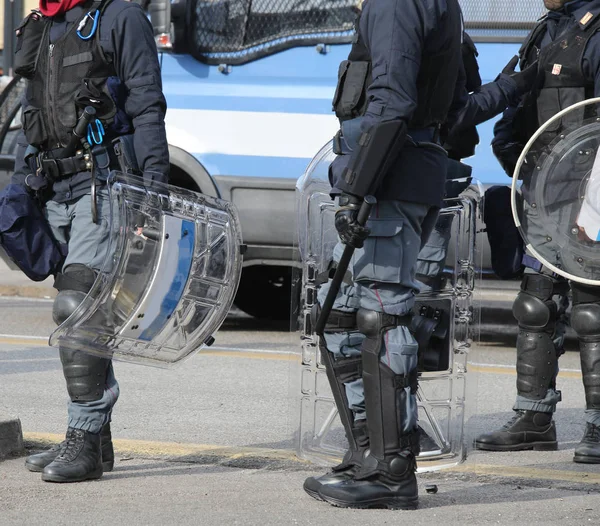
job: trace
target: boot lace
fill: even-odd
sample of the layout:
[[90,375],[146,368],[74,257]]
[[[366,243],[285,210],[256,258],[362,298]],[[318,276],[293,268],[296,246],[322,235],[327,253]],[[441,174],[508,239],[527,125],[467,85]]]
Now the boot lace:
[[520,410],[516,411],[512,418],[505,424],[502,427],[503,431],[511,428],[516,422],[518,420],[524,415],[524,411]]
[[61,445],[61,449],[57,459],[68,462],[74,460],[80,451],[84,441],[84,432],[80,430],[74,429],[68,431],[65,440]]
[[595,442],[600,442],[600,427],[593,425],[595,424],[587,423],[586,430],[582,441]]

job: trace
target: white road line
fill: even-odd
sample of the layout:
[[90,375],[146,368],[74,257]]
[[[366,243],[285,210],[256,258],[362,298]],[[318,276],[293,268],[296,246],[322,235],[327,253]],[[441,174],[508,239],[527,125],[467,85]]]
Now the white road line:
[[47,303],[53,303],[54,299],[50,297],[33,297],[11,296],[0,296],[0,302],[16,302]]

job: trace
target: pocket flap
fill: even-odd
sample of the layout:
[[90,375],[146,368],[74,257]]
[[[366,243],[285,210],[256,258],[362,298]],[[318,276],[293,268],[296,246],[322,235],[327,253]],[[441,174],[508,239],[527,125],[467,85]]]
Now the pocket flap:
[[396,219],[395,220],[385,219],[372,219],[368,221],[366,226],[370,229],[370,235],[374,237],[392,237],[398,234],[402,231],[403,226],[402,222]]
[[387,63],[383,62],[373,66],[372,72],[372,76],[373,80],[374,80],[381,76],[385,75],[387,72]]
[[336,115],[341,118],[347,118],[354,115],[358,108],[364,93],[371,62],[361,61],[355,61],[349,63],[345,72],[345,77],[339,81],[339,92],[337,97],[340,101],[336,105]]

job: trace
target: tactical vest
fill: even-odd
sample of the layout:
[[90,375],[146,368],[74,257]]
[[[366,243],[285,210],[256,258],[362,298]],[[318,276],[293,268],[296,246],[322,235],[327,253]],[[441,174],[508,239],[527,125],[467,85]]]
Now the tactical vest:
[[[452,102],[454,90],[448,90],[448,86],[454,86],[457,80],[460,57],[460,43],[457,38],[457,42],[435,53],[424,53],[421,58],[421,63],[417,80],[417,88],[418,96],[417,107],[408,125],[408,129],[419,129],[439,126],[446,121],[448,111]],[[333,109],[341,122],[364,115],[368,104],[367,91],[372,81],[372,66],[370,54],[360,33],[360,15],[356,22],[356,33],[348,59],[340,64],[338,75],[338,83],[333,102]],[[461,24],[460,8],[457,2],[448,2],[448,16],[446,20],[450,26]]]
[[[524,145],[537,129],[562,110],[574,104],[594,96],[594,79],[586,79],[583,69],[583,59],[588,43],[600,28],[600,15],[583,23],[585,17],[573,28],[558,37],[548,46],[541,48],[541,43],[548,29],[546,19],[536,27],[520,50],[521,62],[521,70],[538,60],[538,76],[534,90],[523,98],[513,121],[514,136]],[[579,125],[586,119],[595,116],[595,108],[590,108],[572,112],[564,118],[552,124],[540,138],[540,143],[549,144],[561,130]]]
[[[29,105],[23,109],[23,126],[28,143],[44,151],[60,149],[67,145],[79,117],[86,106],[96,107],[97,115],[107,129],[116,112],[116,107],[108,91],[107,84],[108,77],[117,76],[114,66],[102,50],[99,39],[102,14],[111,0],[102,0],[91,3],[80,19],[75,22],[69,30],[54,43],[50,44],[50,30],[52,19],[46,18],[33,74],[28,84],[27,98]],[[80,25],[86,31],[85,37],[94,26],[96,31],[90,39],[84,39],[77,35]],[[92,25],[95,12],[98,12],[97,23]],[[82,22],[90,16],[85,26]]]

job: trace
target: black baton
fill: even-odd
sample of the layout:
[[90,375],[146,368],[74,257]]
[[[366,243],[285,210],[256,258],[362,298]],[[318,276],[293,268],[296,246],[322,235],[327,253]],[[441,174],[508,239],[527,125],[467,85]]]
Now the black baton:
[[[316,323],[315,332],[321,337],[324,330],[335,300],[337,296],[355,250],[352,246],[346,245],[337,267],[325,300],[320,310],[320,313]],[[376,199],[372,196],[366,196],[357,215],[357,224],[364,226],[370,215],[372,207],[377,203]]]

